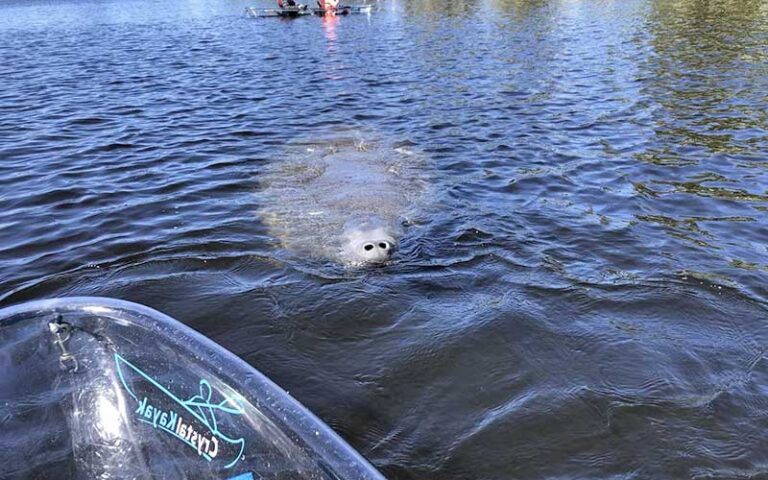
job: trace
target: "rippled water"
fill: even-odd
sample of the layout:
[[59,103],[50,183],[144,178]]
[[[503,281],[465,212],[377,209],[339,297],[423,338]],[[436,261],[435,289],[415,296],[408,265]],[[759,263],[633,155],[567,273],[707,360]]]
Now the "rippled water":
[[[0,305],[61,295],[105,295],[146,303],[191,325],[261,369],[317,413],[392,479],[623,478],[761,478],[768,474],[768,321],[768,95],[768,4],[752,0],[495,0],[456,2],[382,0],[373,14],[341,18],[245,19],[243,0],[66,0],[54,2],[11,0],[0,7]],[[431,161],[432,202],[407,232],[395,263],[379,269],[351,270],[286,254],[260,218],[260,173],[280,159],[289,141],[332,134],[353,128],[420,151]]]

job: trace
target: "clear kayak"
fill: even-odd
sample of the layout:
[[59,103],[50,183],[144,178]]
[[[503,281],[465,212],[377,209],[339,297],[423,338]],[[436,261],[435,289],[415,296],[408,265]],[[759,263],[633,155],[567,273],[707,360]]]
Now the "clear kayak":
[[317,15],[335,14],[336,15],[363,14],[371,13],[372,9],[372,5],[341,5],[333,9],[313,8],[312,11]]
[[305,5],[299,5],[297,6],[292,6],[273,9],[259,9],[252,7],[246,8],[246,14],[254,18],[261,17],[285,17],[289,18],[307,15],[311,15],[312,11]]
[[309,8],[305,5],[299,5],[295,6],[274,9],[260,9],[253,7],[246,8],[246,14],[251,17],[255,18],[268,17],[286,17],[290,18],[314,14],[322,16],[329,14],[334,15],[365,14],[371,13],[372,9],[372,5],[347,5],[339,6],[334,9],[313,8]]
[[252,480],[264,479],[383,480],[382,475],[326,425],[265,376],[217,344],[164,314],[137,304],[110,299],[82,297],[32,302],[0,310],[0,479],[207,479]]

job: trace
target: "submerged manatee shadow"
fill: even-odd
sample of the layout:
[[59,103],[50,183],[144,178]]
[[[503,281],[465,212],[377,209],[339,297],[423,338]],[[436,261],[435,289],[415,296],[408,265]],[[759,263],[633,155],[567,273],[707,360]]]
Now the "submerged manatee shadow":
[[373,266],[389,266],[403,260],[399,247],[411,233],[415,218],[423,212],[427,188],[424,157],[409,147],[381,141],[364,141],[358,136],[336,136],[336,137],[296,141],[286,147],[284,158],[265,167],[260,176],[260,188],[257,194],[260,207],[256,215],[268,226],[269,234],[281,248],[275,250],[275,258],[289,263],[300,270],[324,277],[347,277],[367,271]]

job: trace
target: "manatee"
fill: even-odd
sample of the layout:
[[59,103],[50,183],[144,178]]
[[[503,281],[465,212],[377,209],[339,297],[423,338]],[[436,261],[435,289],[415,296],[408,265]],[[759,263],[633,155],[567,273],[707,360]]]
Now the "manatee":
[[355,138],[336,138],[296,143],[289,146],[282,159],[271,164],[262,173],[260,179],[261,215],[271,234],[288,250],[298,255],[330,260],[348,265],[377,264],[388,262],[396,250],[410,215],[422,195],[425,183],[420,173],[419,156],[405,148],[378,142],[364,142]]

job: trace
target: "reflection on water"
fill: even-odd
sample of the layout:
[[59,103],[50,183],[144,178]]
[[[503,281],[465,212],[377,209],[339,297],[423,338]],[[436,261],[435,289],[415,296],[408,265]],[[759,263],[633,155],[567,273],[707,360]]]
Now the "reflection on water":
[[326,37],[329,43],[329,50],[331,49],[331,45],[336,42],[337,38],[336,31],[336,26],[341,18],[335,15],[326,15],[322,17],[322,22],[324,29]]
[[764,205],[767,200],[764,177],[754,169],[760,169],[767,146],[766,127],[768,119],[763,108],[765,97],[761,92],[767,87],[768,71],[764,48],[768,33],[766,29],[766,9],[763,2],[654,2],[648,15],[653,53],[643,60],[647,78],[644,94],[655,100],[653,115],[654,144],[636,156],[638,160],[652,164],[649,175],[636,183],[647,199],[645,206],[647,214],[636,218],[658,223],[658,216],[672,221],[661,222],[670,236],[688,241],[696,254],[712,258],[712,264],[721,263],[716,273],[735,280],[741,276],[726,271],[747,266],[750,271],[766,267],[764,247],[756,243],[727,240],[741,237],[745,229],[760,231],[764,225]]
[[[264,371],[310,407],[394,479],[603,478],[746,478],[759,476],[768,451],[765,354],[768,265],[768,96],[768,4],[755,0],[487,0],[456,2],[382,0],[373,14],[331,18],[247,19],[241,13],[249,1],[70,0],[53,4],[13,0],[0,7],[0,304],[66,294],[104,294],[148,304],[190,324]],[[395,263],[381,269],[353,270],[286,255],[258,214],[267,198],[263,177],[297,139],[332,135],[342,131],[372,132],[385,141],[411,148],[430,158],[431,206],[410,224]]]

